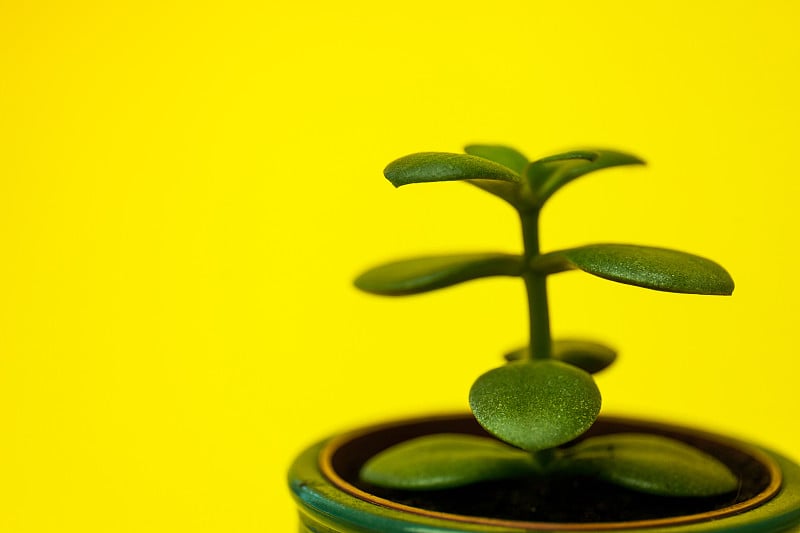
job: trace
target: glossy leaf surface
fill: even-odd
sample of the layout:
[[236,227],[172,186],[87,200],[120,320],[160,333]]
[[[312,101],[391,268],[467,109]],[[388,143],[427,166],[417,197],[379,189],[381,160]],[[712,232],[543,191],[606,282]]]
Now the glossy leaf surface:
[[620,152],[608,150],[585,150],[581,151],[574,151],[547,157],[531,163],[527,168],[525,174],[541,205],[559,189],[573,180],[586,174],[602,169],[617,166],[637,164],[644,164],[644,161],[635,156]]
[[384,171],[384,175],[391,183],[397,187],[408,184],[415,183],[467,180],[495,180],[516,183],[520,182],[520,176],[507,167],[480,157],[464,154],[459,154],[435,152],[426,152],[409,155],[396,160],[389,164]]
[[739,484],[738,479],[722,462],[698,449],[679,441],[655,435],[630,433],[591,437],[566,450],[563,459],[570,463],[563,466],[569,470],[576,470],[637,491],[667,496],[703,497],[727,493],[737,489]]
[[356,287],[367,292],[384,295],[407,295],[420,293],[446,287],[466,281],[489,276],[518,276],[522,269],[522,260],[520,256],[509,254],[460,254],[454,255],[432,256],[396,261],[373,268],[360,275],[354,282]]
[[521,175],[528,163],[527,157],[516,149],[507,146],[499,145],[485,145],[473,144],[465,147],[464,149],[467,154],[487,159],[500,164],[508,168]]
[[406,441],[383,451],[369,460],[363,467],[360,473],[362,480],[381,487],[409,490],[434,490],[456,487],[487,480],[513,478],[528,475],[535,471],[532,456],[526,452],[513,448],[493,439],[471,435],[457,434],[434,434]]
[[[592,341],[573,339],[560,339],[552,342],[552,354],[553,358],[578,367],[591,374],[596,373],[606,368],[615,361],[617,354],[615,350],[603,344]],[[523,360],[527,357],[528,347],[522,347],[505,355],[506,360],[510,362]]]
[[601,401],[599,390],[591,376],[579,368],[554,360],[536,360],[536,361],[512,363],[483,374],[472,386],[469,399],[474,416],[487,431],[504,441],[529,451],[536,451],[557,446],[571,440],[586,431],[594,422],[599,412]]
[[532,264],[533,268],[545,273],[553,273],[576,268],[605,279],[656,290],[671,292],[713,295],[730,295],[734,288],[734,283],[729,273],[721,266],[713,261],[696,255],[669,249],[623,244],[596,244],[545,254],[536,258]]

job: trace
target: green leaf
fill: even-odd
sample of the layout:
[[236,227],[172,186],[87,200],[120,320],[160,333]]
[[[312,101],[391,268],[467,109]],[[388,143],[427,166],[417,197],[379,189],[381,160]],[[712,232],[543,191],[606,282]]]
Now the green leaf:
[[[589,373],[594,374],[606,368],[614,362],[617,354],[615,350],[605,345],[596,342],[576,339],[563,339],[553,341],[552,348],[552,354],[553,358],[578,367]],[[510,362],[527,359],[528,347],[523,347],[505,355],[506,360]]]
[[467,154],[483,158],[500,164],[508,168],[521,175],[528,163],[527,157],[516,149],[507,146],[497,145],[487,145],[473,144],[465,147],[464,150]]
[[508,364],[483,374],[472,386],[469,398],[473,413],[479,423],[488,431],[503,441],[532,452],[557,446],[571,440],[584,432],[593,424],[600,410],[601,398],[598,388],[590,375],[577,367],[553,360],[535,360]]
[[547,157],[536,161],[530,164],[525,171],[525,175],[532,189],[536,193],[540,206],[553,194],[562,187],[573,180],[588,173],[605,168],[624,165],[639,164],[644,164],[644,161],[635,156],[620,152],[608,150],[584,150],[569,152]]
[[702,497],[728,493],[739,487],[739,480],[722,462],[700,450],[677,440],[650,434],[627,433],[591,437],[563,452],[561,470],[584,472],[637,491],[667,496],[684,497]]
[[489,276],[517,276],[521,274],[523,261],[519,255],[492,253],[483,254],[469,254],[432,256],[396,261],[373,268],[360,275],[354,282],[356,287],[367,292],[383,295],[407,295],[420,293],[446,287],[466,281]]
[[516,183],[521,181],[520,176],[505,166],[480,157],[464,154],[427,152],[408,155],[392,162],[384,170],[385,177],[396,187],[412,183],[419,183],[464,180],[495,180]]
[[535,258],[531,266],[538,272],[548,274],[573,269],[579,269],[602,278],[623,283],[651,289],[670,292],[715,295],[730,295],[734,288],[734,283],[729,273],[720,265],[708,259],[695,255],[669,249],[623,244],[595,244],[541,255]]
[[[502,165],[512,170],[516,173],[521,174],[528,163],[528,158],[514,148],[498,145],[469,145],[464,148],[467,154],[483,158]],[[506,201],[519,210],[525,207],[525,202],[521,194],[521,187],[519,182],[513,182],[476,179],[467,182]]]
[[522,198],[519,184],[510,182],[475,179],[476,180],[467,180],[468,183],[477,187],[506,201],[518,210],[522,210],[525,206],[525,202]]
[[603,344],[591,341],[575,339],[564,339],[553,342],[553,357],[557,359],[576,366],[592,374],[596,373],[606,368],[615,361],[617,354],[615,350]]
[[525,476],[535,471],[535,466],[531,455],[490,438],[460,434],[436,434],[421,437],[398,444],[374,456],[361,468],[360,475],[362,480],[381,487],[408,490],[435,490],[462,486],[476,482]]

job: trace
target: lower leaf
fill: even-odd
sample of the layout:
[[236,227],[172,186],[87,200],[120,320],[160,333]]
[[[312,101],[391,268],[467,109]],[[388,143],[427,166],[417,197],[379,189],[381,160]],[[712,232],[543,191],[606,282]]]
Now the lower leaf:
[[[606,368],[616,360],[616,351],[608,346],[592,341],[573,339],[559,339],[552,342],[552,358],[571,364],[580,368],[589,373],[594,374]],[[528,359],[528,347],[522,347],[504,355],[507,362],[522,361]]]
[[519,477],[531,474],[536,471],[534,460],[530,454],[506,445],[493,439],[471,435],[443,433],[416,438],[393,446],[371,458],[361,469],[360,476],[362,480],[380,487],[407,490],[433,490],[451,488],[482,481]]
[[560,459],[559,470],[570,472],[581,472],[636,491],[666,496],[683,497],[703,497],[723,494],[737,489],[739,481],[726,465],[712,456],[683,442],[660,436],[647,434],[623,433],[588,438],[563,452]]

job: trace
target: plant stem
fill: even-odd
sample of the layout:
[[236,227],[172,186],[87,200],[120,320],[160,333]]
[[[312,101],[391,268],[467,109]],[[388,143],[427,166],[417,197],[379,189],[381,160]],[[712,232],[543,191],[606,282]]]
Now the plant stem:
[[[533,359],[547,359],[551,357],[551,338],[546,275],[526,270],[523,276],[526,287],[528,300],[530,324],[530,334],[529,357]],[[539,242],[539,209],[519,213],[520,214],[523,238],[525,264],[529,266],[532,260],[540,255]]]
[[555,448],[550,448],[537,451],[532,453],[532,457],[535,465],[539,472],[540,473],[546,473],[551,465],[558,459],[559,451]]

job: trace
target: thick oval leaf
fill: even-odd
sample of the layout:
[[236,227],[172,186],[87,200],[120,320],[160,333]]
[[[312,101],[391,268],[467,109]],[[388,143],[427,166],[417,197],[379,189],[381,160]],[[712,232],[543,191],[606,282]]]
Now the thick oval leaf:
[[603,344],[591,341],[575,339],[562,339],[553,342],[553,357],[557,359],[576,366],[592,374],[596,373],[608,367],[615,361],[617,354],[615,350]]
[[356,287],[367,292],[384,295],[407,295],[420,293],[446,287],[469,280],[491,276],[519,276],[522,269],[522,258],[516,255],[494,253],[496,254],[469,254],[434,256],[403,260],[382,265],[366,271],[355,280]]
[[[615,361],[617,354],[615,350],[605,345],[592,341],[573,339],[562,339],[552,341],[552,358],[577,366],[590,374],[594,374],[608,367]],[[523,360],[527,358],[528,347],[523,347],[506,354],[505,359],[510,362]]]
[[394,446],[373,457],[361,468],[360,475],[362,480],[381,487],[408,490],[436,490],[461,486],[481,481],[520,477],[536,471],[532,455],[489,438],[460,434],[436,434],[413,439]]
[[588,438],[563,453],[560,466],[562,470],[577,471],[590,474],[605,480],[637,491],[667,496],[684,497],[702,497],[728,493],[739,487],[739,480],[722,462],[700,450],[677,440],[655,435],[630,433],[607,435]]
[[533,260],[532,268],[542,273],[553,273],[576,268],[605,279],[656,290],[681,293],[716,295],[730,295],[734,288],[734,283],[729,273],[720,265],[708,259],[695,255],[669,249],[623,244],[596,244],[541,255]]
[[500,164],[512,170],[521,175],[528,163],[527,157],[516,149],[507,146],[499,145],[487,145],[473,144],[465,147],[464,150],[467,154],[487,159]]
[[635,156],[620,152],[608,150],[585,150],[581,151],[574,151],[547,157],[536,161],[530,164],[524,173],[531,187],[536,193],[538,199],[541,205],[559,189],[573,180],[588,173],[605,168],[624,165],[639,164],[644,164],[643,160]]
[[417,183],[464,180],[496,180],[515,183],[520,182],[520,176],[505,166],[480,157],[464,154],[460,154],[433,152],[427,152],[408,155],[392,162],[384,170],[385,177],[396,187],[412,183]]
[[555,360],[536,360],[536,361],[512,363],[483,374],[472,386],[469,399],[474,416],[487,431],[504,441],[532,452],[554,447],[569,441],[586,431],[594,422],[600,410],[601,398],[598,388],[590,375],[579,368]]

